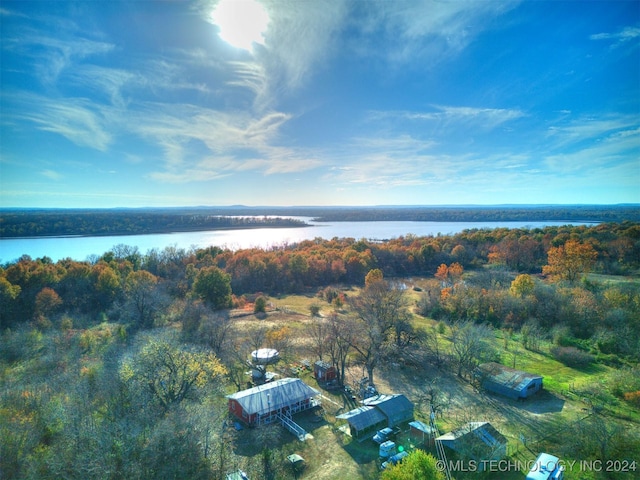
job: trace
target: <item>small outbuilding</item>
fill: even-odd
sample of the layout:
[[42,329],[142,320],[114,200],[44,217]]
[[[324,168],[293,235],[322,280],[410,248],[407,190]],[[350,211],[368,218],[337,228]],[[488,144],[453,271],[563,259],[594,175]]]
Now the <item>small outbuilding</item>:
[[401,394],[394,394],[392,395],[378,395],[364,399],[361,403],[367,406],[373,406],[383,413],[387,420],[387,426],[392,428],[409,421],[413,420],[414,412],[414,404]]
[[433,442],[434,435],[435,433],[431,426],[428,425],[423,422],[415,420],[409,423],[410,430],[409,431],[409,437],[412,443],[416,445],[422,445],[431,446]]
[[500,460],[506,456],[507,439],[488,422],[470,422],[465,425],[457,429],[436,438],[436,442],[441,442],[441,444],[457,452],[464,457],[479,462],[495,460]]
[[315,407],[320,403],[314,398],[321,393],[298,378],[285,378],[244,390],[227,396],[229,412],[249,426],[272,422],[281,414],[289,415]]
[[510,368],[495,362],[490,362],[479,365],[475,371],[475,375],[482,387],[488,391],[514,399],[525,399],[540,391],[543,387],[543,377],[541,376]]
[[351,436],[357,439],[366,438],[381,428],[385,427],[387,423],[387,419],[383,413],[375,407],[366,405],[347,412],[335,417],[338,419],[346,420],[349,426]]
[[314,363],[314,376],[319,383],[328,382],[336,379],[337,375],[336,370],[334,366],[322,360],[319,360]]
[[403,423],[413,420],[414,405],[404,395],[398,394],[392,395],[377,395],[367,398],[361,402],[363,406],[337,416],[336,418],[346,420],[349,426],[352,437],[360,439],[367,438],[383,427],[395,427]]

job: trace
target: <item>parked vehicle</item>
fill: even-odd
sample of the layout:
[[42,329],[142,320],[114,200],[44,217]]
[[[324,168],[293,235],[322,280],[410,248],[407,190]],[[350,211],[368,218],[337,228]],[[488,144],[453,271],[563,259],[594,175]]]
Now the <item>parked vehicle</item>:
[[525,480],[563,480],[564,476],[564,469],[558,457],[545,453],[541,453],[532,467]]
[[402,452],[396,454],[392,456],[386,461],[382,463],[381,468],[382,470],[386,469],[389,465],[396,465],[396,464],[401,462],[404,458],[408,456],[410,454],[406,451],[402,451]]
[[391,441],[392,440],[388,440],[380,444],[379,451],[379,457],[385,459],[396,454],[397,450],[395,442]]
[[373,439],[376,443],[380,444],[388,440],[393,439],[399,432],[398,428],[393,429],[389,427],[380,430],[374,435]]

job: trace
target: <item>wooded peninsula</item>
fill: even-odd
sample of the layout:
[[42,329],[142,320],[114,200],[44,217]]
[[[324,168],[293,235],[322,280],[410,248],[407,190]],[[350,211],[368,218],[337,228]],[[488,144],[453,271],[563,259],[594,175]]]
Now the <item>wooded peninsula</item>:
[[405,206],[355,207],[250,207],[246,206],[171,208],[109,209],[10,209],[0,210],[0,238],[28,238],[32,237],[132,235],[229,229],[296,227],[307,226],[304,221],[287,217],[309,217],[321,222],[362,221],[422,221],[445,222],[515,221],[618,222],[626,220],[640,222],[640,205],[620,205],[604,206],[590,205],[562,206],[554,205],[520,206],[500,206]]

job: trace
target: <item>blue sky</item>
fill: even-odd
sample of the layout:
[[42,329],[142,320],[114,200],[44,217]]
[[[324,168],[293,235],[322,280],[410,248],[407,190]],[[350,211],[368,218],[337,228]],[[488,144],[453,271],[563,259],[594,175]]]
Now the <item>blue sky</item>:
[[218,1],[45,2],[4,0],[1,5],[0,207],[86,207],[215,205],[333,205],[611,203],[640,203],[640,5],[639,1],[353,1],[224,0]]

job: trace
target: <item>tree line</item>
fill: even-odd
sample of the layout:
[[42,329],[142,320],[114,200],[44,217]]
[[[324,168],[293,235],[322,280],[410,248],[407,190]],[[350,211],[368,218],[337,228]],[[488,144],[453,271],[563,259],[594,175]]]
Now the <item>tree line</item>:
[[593,205],[571,206],[542,205],[538,206],[457,206],[357,207],[194,207],[119,209],[0,209],[0,237],[8,238],[50,236],[83,235],[87,236],[106,235],[123,235],[261,227],[289,227],[304,226],[305,222],[289,217],[311,217],[317,221],[331,222],[354,221],[407,221],[462,222],[521,221],[604,222],[640,221],[640,208],[636,205],[623,205],[603,206]]
[[291,218],[273,217],[215,215],[201,212],[153,210],[73,210],[69,211],[49,210],[20,210],[2,212],[0,219],[0,238],[13,238],[55,236],[95,236],[128,235],[230,229],[277,227],[300,227],[306,225],[303,221]]
[[[529,313],[519,313],[524,307],[510,307],[505,315],[491,309],[478,307],[478,313],[452,306],[460,294],[477,296],[481,305],[492,284],[503,285],[510,274],[546,275],[558,278],[574,288],[579,272],[569,264],[549,267],[565,257],[565,249],[575,245],[590,252],[590,270],[603,274],[631,274],[640,267],[640,223],[624,222],[584,226],[570,226],[527,229],[469,229],[455,235],[417,237],[410,235],[383,242],[349,238],[317,239],[265,249],[245,249],[234,251],[217,247],[186,249],[174,246],[161,250],[153,249],[143,254],[138,248],[121,244],[104,253],[82,261],[64,259],[54,263],[47,257],[35,259],[25,256],[0,268],[0,327],[5,328],[41,316],[66,312],[95,316],[118,307],[120,313],[131,316],[133,294],[144,287],[155,294],[153,303],[161,311],[163,303],[175,298],[184,298],[192,291],[198,274],[205,268],[214,267],[223,272],[235,297],[250,293],[286,294],[339,283],[361,284],[371,269],[380,269],[385,277],[434,276],[441,265],[458,264],[467,271],[477,272],[475,281],[480,289],[476,292],[469,283],[465,288],[449,289],[448,315],[509,323],[509,313],[522,317]],[[441,305],[432,295],[430,308],[435,312]],[[561,268],[567,277],[554,275],[552,268]],[[548,313],[540,318],[550,318],[554,314]],[[148,311],[139,314],[154,316]]]

